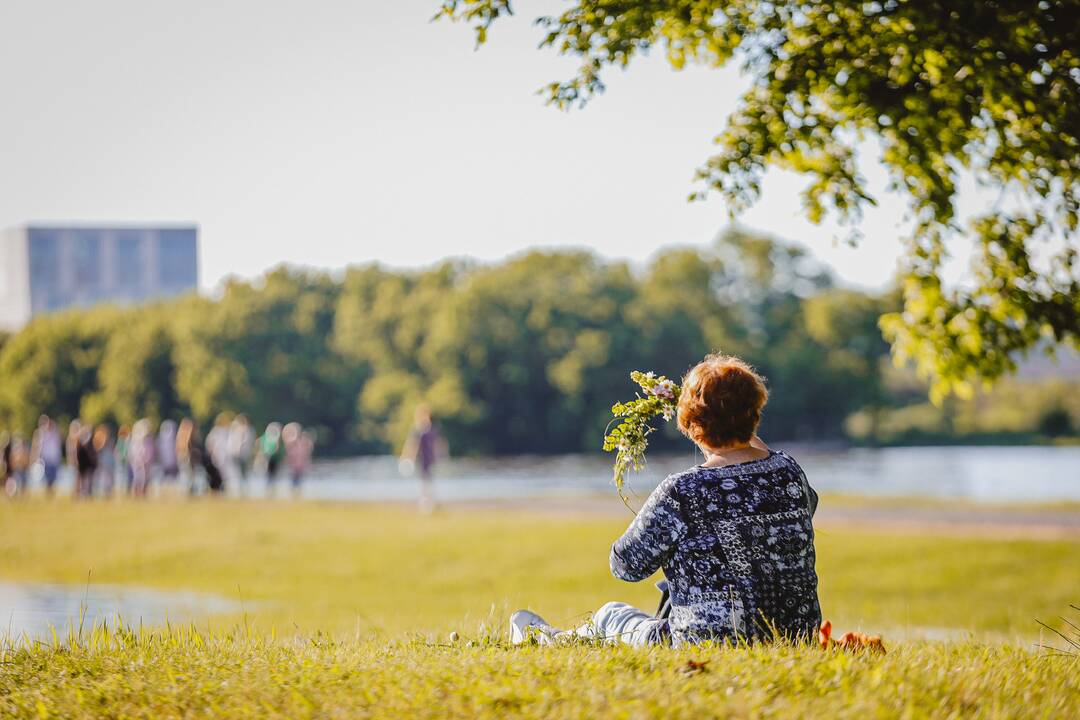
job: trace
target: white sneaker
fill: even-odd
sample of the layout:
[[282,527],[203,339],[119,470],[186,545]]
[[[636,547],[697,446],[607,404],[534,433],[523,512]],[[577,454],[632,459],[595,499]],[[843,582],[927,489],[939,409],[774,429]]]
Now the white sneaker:
[[540,616],[528,610],[519,610],[510,617],[510,642],[515,645],[533,641],[543,645],[553,644],[559,631],[550,625]]

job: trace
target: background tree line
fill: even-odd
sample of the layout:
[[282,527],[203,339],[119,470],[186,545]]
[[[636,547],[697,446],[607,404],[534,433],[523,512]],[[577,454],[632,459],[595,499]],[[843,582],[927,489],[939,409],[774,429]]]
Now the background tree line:
[[[924,439],[951,432],[956,410],[926,405],[926,387],[891,369],[877,319],[900,305],[898,293],[873,295],[837,287],[826,269],[799,247],[738,230],[729,230],[710,249],[666,249],[641,271],[582,251],[532,252],[492,266],[455,260],[425,270],[401,271],[370,265],[350,268],[340,275],[280,268],[253,282],[229,281],[218,298],[192,296],[137,308],[100,307],[40,317],[0,344],[0,425],[27,432],[42,411],[66,421],[77,416],[89,422],[128,423],[144,415],[154,421],[188,415],[205,422],[221,411],[244,412],[258,424],[271,420],[296,421],[316,430],[324,452],[380,452],[394,449],[407,431],[416,403],[429,403],[457,453],[554,453],[598,450],[613,402],[630,394],[629,370],[646,368],[676,377],[706,353],[718,349],[746,357],[766,375],[774,392],[766,412],[764,434],[775,439]],[[1057,434],[1071,434],[1080,403],[1072,383],[1052,395],[1059,411]],[[1004,429],[1013,432],[1036,432],[1044,420],[1039,409]]]

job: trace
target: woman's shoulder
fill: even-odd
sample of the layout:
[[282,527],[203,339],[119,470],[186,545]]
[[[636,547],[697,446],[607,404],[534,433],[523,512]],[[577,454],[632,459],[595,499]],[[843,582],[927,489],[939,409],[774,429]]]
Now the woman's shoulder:
[[698,465],[668,476],[662,484],[667,483],[674,489],[683,489],[712,482],[730,480],[738,482],[740,478],[757,478],[764,475],[783,474],[798,474],[803,472],[795,459],[784,451],[770,450],[768,456],[759,459],[717,467]]
[[721,477],[733,477],[757,475],[791,467],[798,468],[798,463],[787,453],[780,450],[770,449],[767,456],[753,460],[721,466],[713,467],[698,465],[671,476],[689,480]]
[[768,456],[755,460],[723,466],[715,467],[696,465],[668,475],[657,487],[654,492],[658,494],[677,495],[691,491],[705,484],[719,481],[730,480],[737,482],[739,478],[754,478],[778,473],[797,476],[804,472],[794,457],[782,450],[770,449]]
[[798,461],[788,452],[781,450],[774,451],[785,460],[788,467],[798,474],[804,474],[804,471]]

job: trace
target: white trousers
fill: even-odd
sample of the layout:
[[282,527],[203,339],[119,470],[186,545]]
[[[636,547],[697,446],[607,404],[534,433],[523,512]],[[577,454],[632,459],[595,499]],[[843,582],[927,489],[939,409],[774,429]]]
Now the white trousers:
[[669,636],[667,619],[659,619],[637,608],[621,602],[609,602],[602,606],[593,616],[591,620],[574,631],[577,636],[603,640],[611,644],[625,644],[635,646],[644,646],[665,643]]

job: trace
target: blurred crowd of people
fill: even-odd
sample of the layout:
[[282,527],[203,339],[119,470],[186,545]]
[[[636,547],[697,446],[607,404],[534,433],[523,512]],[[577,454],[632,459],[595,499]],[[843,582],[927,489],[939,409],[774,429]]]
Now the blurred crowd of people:
[[74,473],[73,497],[79,498],[123,494],[144,498],[152,486],[172,487],[191,495],[224,493],[227,481],[234,482],[241,494],[246,494],[250,475],[263,474],[272,489],[282,470],[286,469],[294,493],[299,493],[314,452],[314,436],[294,421],[284,425],[271,421],[260,436],[245,416],[221,414],[204,437],[197,422],[189,418],[162,421],[157,427],[147,418],[115,429],[106,424],[90,425],[76,419],[70,423],[65,437],[55,420],[44,414],[30,439],[0,430],[0,487],[10,498],[27,492],[31,476],[40,476],[46,494],[52,496],[62,467],[67,464]]

